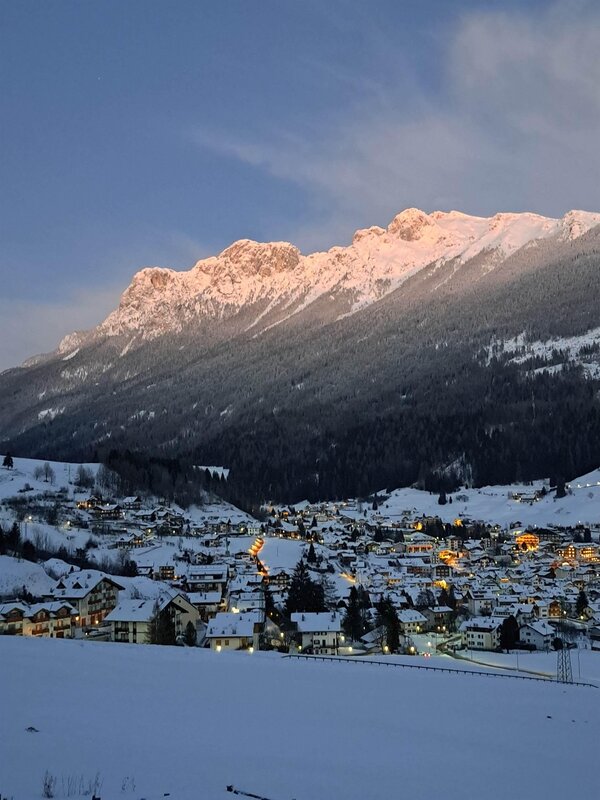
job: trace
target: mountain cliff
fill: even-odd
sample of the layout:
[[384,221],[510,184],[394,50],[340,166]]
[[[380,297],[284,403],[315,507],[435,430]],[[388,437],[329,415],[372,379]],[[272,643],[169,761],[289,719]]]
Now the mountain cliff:
[[498,214],[490,218],[475,217],[454,211],[428,214],[411,207],[399,213],[385,229],[377,226],[355,232],[351,245],[303,256],[294,245],[284,242],[259,243],[248,239],[235,242],[217,256],[198,261],[191,270],[183,272],[162,268],[146,268],[137,273],[123,295],[118,308],[94,331],[69,335],[59,344],[58,352],[65,353],[86,342],[107,336],[130,335],[139,337],[137,343],[171,332],[182,332],[201,319],[222,320],[246,311],[246,330],[256,333],[279,323],[322,299],[342,301],[333,313],[352,313],[373,303],[397,289],[413,274],[429,264],[441,265],[451,260],[458,266],[481,255],[481,270],[493,270],[515,251],[544,239],[573,240],[600,223],[600,214],[572,210],[561,219],[552,219],[529,213]]

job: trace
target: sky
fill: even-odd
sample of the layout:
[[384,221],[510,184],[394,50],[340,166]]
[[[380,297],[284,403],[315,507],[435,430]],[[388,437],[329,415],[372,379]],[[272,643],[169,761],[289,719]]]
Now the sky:
[[0,368],[16,365],[31,354],[53,350],[64,333],[98,324],[115,305],[134,273],[144,265],[184,268],[242,238],[292,241],[305,252],[350,242],[354,229],[385,224],[402,208],[458,210],[481,215],[526,210],[559,217],[572,208],[600,211],[600,3],[581,0],[542,1],[352,0],[204,0],[106,0],[39,2],[5,0],[0,6]]

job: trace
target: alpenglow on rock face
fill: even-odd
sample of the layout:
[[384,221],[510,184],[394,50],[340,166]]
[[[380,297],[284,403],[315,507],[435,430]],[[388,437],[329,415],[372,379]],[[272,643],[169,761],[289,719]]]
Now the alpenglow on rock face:
[[284,242],[260,243],[245,239],[235,242],[216,256],[199,261],[188,272],[161,268],[146,268],[137,273],[123,294],[118,308],[94,331],[65,337],[58,350],[63,354],[85,342],[108,336],[135,334],[138,344],[168,332],[181,332],[198,320],[231,318],[243,309],[246,313],[245,328],[258,333],[302,311],[318,300],[344,298],[340,305],[334,305],[334,316],[357,311],[399,288],[408,278],[427,265],[444,263],[454,259],[458,265],[478,256],[482,257],[482,270],[497,269],[506,258],[522,248],[552,237],[560,241],[577,238],[600,222],[600,214],[573,210],[560,219],[547,218],[531,213],[501,213],[489,218],[471,216],[456,211],[427,213],[411,208],[400,212],[386,228],[373,227],[355,232],[351,245],[303,256],[294,245]]

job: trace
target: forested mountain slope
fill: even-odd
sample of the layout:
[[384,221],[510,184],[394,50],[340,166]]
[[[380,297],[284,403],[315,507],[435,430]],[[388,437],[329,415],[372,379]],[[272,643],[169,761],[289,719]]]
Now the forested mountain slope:
[[[68,337],[56,351],[0,375],[0,437],[3,447],[28,455],[84,459],[127,448],[231,467],[231,491],[241,499],[268,496],[284,499],[358,494],[421,480],[429,485],[470,475],[476,483],[498,483],[553,473],[569,477],[597,465],[600,448],[600,410],[595,373],[585,366],[596,357],[594,350],[560,353],[560,338],[600,328],[600,217],[575,211],[557,221],[531,215],[499,215],[489,220],[439,212],[429,215],[408,209],[387,227],[358,232],[353,246],[304,257],[289,244],[237,243],[214,259],[199,263],[188,273],[152,269],[138,273],[115,312],[96,330]],[[543,356],[526,353],[527,342],[553,340]],[[225,302],[221,289],[234,286]]]

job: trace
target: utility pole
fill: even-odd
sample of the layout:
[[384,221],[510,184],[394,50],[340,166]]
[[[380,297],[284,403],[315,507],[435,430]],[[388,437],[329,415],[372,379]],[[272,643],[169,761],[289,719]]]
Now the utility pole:
[[562,647],[557,652],[557,681],[564,683],[573,683],[572,668],[570,650],[566,647],[564,641]]

